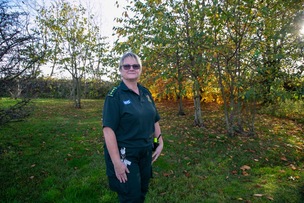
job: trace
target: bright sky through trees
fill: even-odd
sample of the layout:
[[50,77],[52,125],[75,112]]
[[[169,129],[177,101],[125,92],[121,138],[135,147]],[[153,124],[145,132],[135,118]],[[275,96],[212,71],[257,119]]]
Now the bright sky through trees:
[[304,23],[303,21],[302,28],[300,31],[300,34],[303,35],[304,35]]
[[[125,0],[65,0],[73,4],[80,4],[91,14],[95,15],[95,23],[100,26],[101,34],[108,37],[111,44],[114,40],[112,34],[113,33],[112,29],[116,24],[114,19],[121,16],[123,11],[123,7],[129,2]],[[31,12],[30,13],[31,18],[35,18],[36,13],[35,12],[36,9],[44,5],[48,6],[47,7],[57,0],[12,0],[13,5],[16,5],[27,12]],[[119,6],[115,3],[118,2]]]
[[[116,39],[115,36],[112,36],[113,32],[112,28],[118,25],[114,19],[121,16],[123,12],[123,7],[129,2],[125,0],[65,0],[75,5],[80,4],[86,9],[89,15],[94,15],[94,23],[100,27],[100,31],[101,35],[107,37],[107,41],[111,47]],[[36,12],[38,8],[42,7],[44,4],[47,8],[53,3],[61,0],[12,0],[12,5],[16,5],[16,6],[30,14],[30,21],[34,22],[34,20],[37,14]],[[67,75],[63,72],[57,72],[56,77],[67,77]],[[47,76],[51,71],[47,68],[43,67],[43,73]]]

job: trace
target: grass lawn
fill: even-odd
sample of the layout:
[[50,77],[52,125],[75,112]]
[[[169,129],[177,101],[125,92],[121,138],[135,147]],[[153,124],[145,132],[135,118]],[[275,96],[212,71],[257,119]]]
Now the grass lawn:
[[[212,203],[225,202],[256,202],[297,203],[304,202],[304,146],[303,123],[296,120],[279,118],[263,115],[258,115],[256,125],[257,136],[251,137],[228,137],[224,135],[224,125],[221,113],[218,106],[210,104],[202,106],[206,129],[193,127],[193,106],[191,102],[185,105],[186,116],[177,116],[177,104],[162,102],[157,105],[162,118],[161,123],[162,131],[165,141],[165,147],[162,155],[154,165],[153,177],[146,202],[151,203],[186,203],[208,202]],[[102,100],[83,100],[83,109],[73,109],[73,103],[67,100],[51,99],[37,99],[33,101],[35,108],[33,115],[24,121],[11,123],[0,127],[0,202],[18,203],[29,202],[58,202],[63,203],[92,202],[111,203],[117,202],[116,194],[111,192],[108,188],[103,157],[103,142],[101,123]],[[0,100],[0,105],[9,105],[15,101],[4,98]]]

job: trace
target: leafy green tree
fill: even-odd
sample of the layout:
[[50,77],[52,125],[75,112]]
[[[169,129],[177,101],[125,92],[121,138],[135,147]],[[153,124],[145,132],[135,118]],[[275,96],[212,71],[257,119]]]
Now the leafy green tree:
[[57,1],[48,8],[43,8],[40,10],[40,14],[37,18],[37,22],[42,33],[47,40],[48,54],[48,60],[53,63],[53,67],[66,71],[71,75],[73,82],[72,92],[74,104],[76,108],[81,108],[81,83],[87,73],[96,74],[100,71],[101,73],[101,65],[103,65],[103,58],[108,46],[104,41],[99,32],[99,28],[92,23],[93,16],[85,17],[86,11],[81,5],[78,6],[72,5],[66,1],[62,0],[63,1]]
[[[224,103],[224,111],[226,128],[229,135],[233,135],[237,132],[240,133],[244,133],[244,125],[245,121],[243,109],[245,104],[244,99],[244,93],[250,88],[249,83],[249,77],[248,73],[251,62],[246,59],[249,52],[250,53],[254,46],[254,42],[252,33],[255,31],[254,20],[256,18],[255,5],[253,1],[242,1],[236,0],[232,2],[220,2],[214,5],[212,9],[216,12],[210,14],[210,21],[214,30],[213,38],[214,48],[213,47],[214,55],[209,57],[212,59]],[[250,133],[253,133],[253,128],[251,124],[250,127]]]
[[[139,53],[144,57],[146,73],[144,78],[153,88],[158,87],[160,91],[171,95],[177,86],[180,93],[187,89],[181,85],[191,82],[195,109],[194,116],[195,125],[204,126],[201,108],[202,94],[213,85],[215,90],[220,90],[223,103],[227,134],[232,135],[239,133],[250,135],[254,134],[254,122],[258,102],[264,101],[268,98],[278,98],[284,83],[282,75],[286,76],[287,70],[301,69],[301,65],[296,67],[295,62],[300,59],[303,48],[296,43],[300,40],[296,38],[296,19],[300,19],[300,11],[295,10],[296,6],[303,3],[296,0],[289,3],[283,0],[269,1],[247,0],[243,1],[239,0],[227,1],[220,0],[214,1],[194,0],[196,1],[180,0],[175,1],[171,0],[135,0],[133,4],[127,6],[123,16],[117,20],[122,25],[114,29],[123,40],[118,40],[114,49],[117,53],[126,51],[130,49]],[[214,86],[215,76],[218,84]],[[157,84],[152,83],[157,80]]]
[[287,5],[285,1],[265,1],[257,3],[257,1],[242,1],[237,0],[229,2],[220,1],[212,7],[215,12],[210,16],[211,22],[214,28],[214,54],[212,59],[217,75],[224,103],[225,118],[228,134],[243,133],[246,131],[250,134],[254,134],[254,120],[256,112],[256,102],[274,102],[282,93],[282,74],[298,59],[299,55],[295,50],[299,50],[295,43],[295,17],[299,12],[295,9],[296,1],[291,2]]
[[[188,78],[193,84],[193,94],[195,110],[194,114],[195,116],[194,123],[199,126],[203,126],[202,112],[200,103],[201,83],[206,81],[200,79],[206,76],[207,61],[203,57],[203,53],[206,49],[205,45],[208,41],[203,29],[208,27],[203,22],[205,13],[200,12],[202,7],[207,5],[198,1],[189,1],[185,0],[181,1],[140,1],[134,1],[134,7],[127,7],[125,12],[128,14],[129,9],[134,14],[131,18],[127,14],[118,20],[123,23],[122,27],[116,28],[117,33],[127,39],[124,43],[120,42],[117,43],[116,49],[121,50],[132,47],[133,50],[141,53],[148,66],[147,70],[152,70],[154,74],[149,71],[145,78],[149,78],[155,81],[155,72],[163,79],[175,78],[177,90],[177,97],[181,100],[184,90],[182,80]],[[182,114],[181,102],[180,103],[180,113]]]
[[299,39],[299,25],[303,23],[303,10],[298,9],[304,6],[303,1],[293,0],[288,2],[281,0],[277,0],[275,1],[266,1],[260,2],[257,12],[258,18],[257,17],[258,29],[257,34],[259,41],[255,53],[257,62],[259,62],[257,80],[260,84],[261,93],[262,99],[264,103],[275,103],[287,97],[282,88],[284,85],[284,77],[286,73],[298,72],[301,67],[295,62],[300,61],[301,53],[301,39]]

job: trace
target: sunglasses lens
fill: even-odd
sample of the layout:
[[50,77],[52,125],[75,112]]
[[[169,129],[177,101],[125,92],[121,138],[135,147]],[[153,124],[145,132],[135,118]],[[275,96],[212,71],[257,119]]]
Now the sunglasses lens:
[[124,68],[122,69],[126,70],[130,70],[131,68],[132,66],[134,70],[136,70],[140,69],[140,65],[138,64],[129,65],[131,64],[126,64],[121,66]]
[[131,66],[132,65],[127,64],[122,66],[124,69],[125,70],[130,70]]
[[132,66],[134,70],[138,70],[140,67],[140,65],[139,64],[136,64],[132,65]]

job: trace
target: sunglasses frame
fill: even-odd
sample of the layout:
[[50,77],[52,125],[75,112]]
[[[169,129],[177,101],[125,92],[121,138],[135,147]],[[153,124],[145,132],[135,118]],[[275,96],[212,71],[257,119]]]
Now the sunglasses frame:
[[140,69],[140,65],[138,64],[131,64],[133,65],[129,64],[123,64],[121,67],[125,70],[130,70],[132,66],[133,70],[139,70]]

